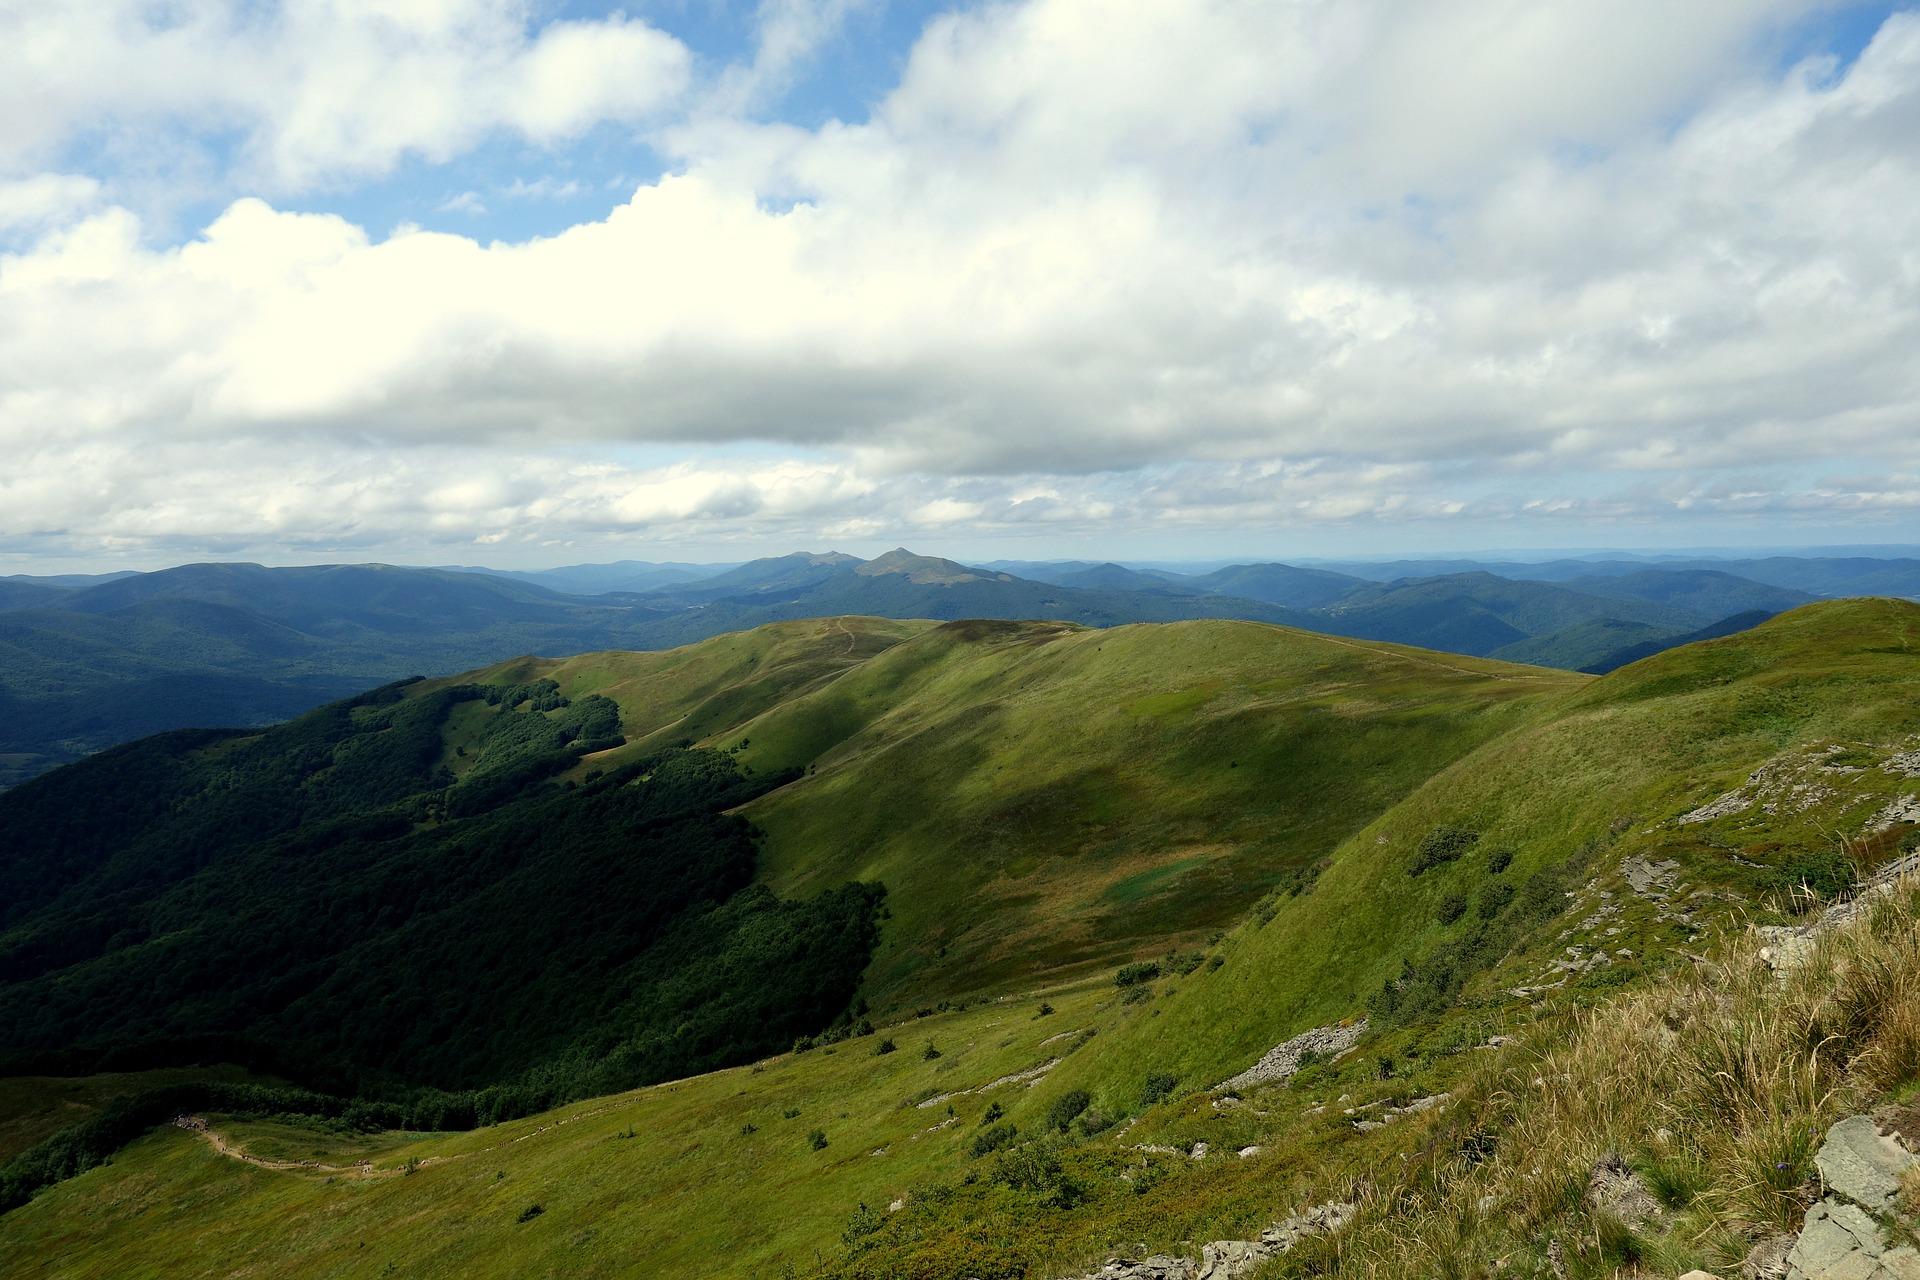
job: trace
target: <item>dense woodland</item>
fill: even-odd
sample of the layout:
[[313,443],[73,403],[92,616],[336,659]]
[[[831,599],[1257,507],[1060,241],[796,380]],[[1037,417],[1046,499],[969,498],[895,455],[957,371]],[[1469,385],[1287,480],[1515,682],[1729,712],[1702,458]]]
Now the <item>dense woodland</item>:
[[[327,706],[267,732],[180,732],[130,744],[0,795],[8,857],[0,860],[0,1051],[7,1071],[77,1071],[214,1060],[245,1062],[333,1097],[379,1105],[378,1119],[420,1128],[463,1127],[763,1055],[842,1018],[868,962],[882,909],[879,886],[849,885],[802,903],[753,887],[756,831],[728,810],[787,779],[749,775],[726,753],[677,747],[582,783],[552,781],[584,752],[619,742],[619,710],[602,696],[569,702],[544,682],[509,688],[470,685],[420,692],[403,683]],[[450,751],[446,733],[459,710],[467,740]]]

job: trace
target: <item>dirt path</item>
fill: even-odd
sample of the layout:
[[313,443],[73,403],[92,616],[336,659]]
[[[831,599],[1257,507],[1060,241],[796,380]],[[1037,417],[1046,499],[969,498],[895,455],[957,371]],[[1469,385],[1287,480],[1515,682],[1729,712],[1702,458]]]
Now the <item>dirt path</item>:
[[613,1110],[617,1104],[609,1104],[562,1118],[489,1146],[455,1154],[419,1158],[399,1167],[376,1167],[370,1158],[346,1165],[337,1165],[318,1160],[278,1160],[255,1155],[212,1128],[204,1115],[181,1115],[174,1120],[175,1127],[194,1133],[216,1153],[222,1157],[269,1171],[336,1177],[367,1179],[387,1178],[500,1150],[531,1139],[558,1127]]

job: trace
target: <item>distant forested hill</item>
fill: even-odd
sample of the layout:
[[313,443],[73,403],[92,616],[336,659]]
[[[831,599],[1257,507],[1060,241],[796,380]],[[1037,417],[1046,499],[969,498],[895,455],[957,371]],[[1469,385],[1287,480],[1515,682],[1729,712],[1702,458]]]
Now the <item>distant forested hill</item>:
[[1281,564],[1240,564],[1197,576],[1081,562],[1033,567],[1034,578],[899,550],[868,560],[838,553],[798,553],[727,567],[626,562],[520,574],[353,565],[270,568],[246,564],[195,564],[147,574],[0,580],[0,788],[107,746],[172,727],[268,724],[385,680],[468,669],[518,655],[671,648],[777,621],[840,616],[1063,621],[1096,626],[1228,617],[1571,669],[1595,668],[1616,654],[1653,652],[1741,618],[1749,624],[1813,597],[1785,579],[1905,584],[1905,562],[1836,562],[1817,572],[1770,561],[1752,562],[1768,582],[1694,564],[1564,562],[1532,567],[1408,562],[1387,582],[1357,565],[1348,574]]

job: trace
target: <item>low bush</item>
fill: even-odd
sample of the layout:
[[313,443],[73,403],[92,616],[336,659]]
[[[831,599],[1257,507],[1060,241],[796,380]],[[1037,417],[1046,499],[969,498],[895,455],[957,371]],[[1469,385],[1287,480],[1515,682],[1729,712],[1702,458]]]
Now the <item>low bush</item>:
[[1091,1101],[1089,1093],[1082,1089],[1075,1089],[1063,1095],[1052,1104],[1047,1114],[1048,1127],[1065,1132],[1081,1114],[1086,1111]]
[[1449,825],[1440,825],[1423,837],[1416,848],[1414,861],[1408,873],[1417,876],[1435,867],[1457,860],[1473,848],[1480,838],[1479,833],[1465,828]]
[[1017,1130],[1013,1125],[999,1124],[980,1132],[972,1142],[970,1150],[973,1157],[979,1158],[991,1153],[1012,1142],[1017,1135]]

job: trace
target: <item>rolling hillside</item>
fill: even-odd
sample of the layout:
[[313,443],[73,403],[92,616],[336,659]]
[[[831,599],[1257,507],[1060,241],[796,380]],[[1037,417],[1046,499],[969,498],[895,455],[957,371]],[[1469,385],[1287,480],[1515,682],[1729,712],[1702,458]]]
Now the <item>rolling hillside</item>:
[[525,574],[344,565],[273,568],[242,564],[200,564],[141,574],[0,581],[0,788],[95,750],[154,731],[205,724],[263,725],[383,680],[453,672],[517,655],[670,649],[776,622],[851,615],[897,618],[1047,620],[1097,627],[1206,618],[1248,620],[1569,669],[1587,669],[1702,633],[1731,617],[1765,616],[1809,597],[1715,571],[1664,568],[1584,578],[1573,587],[1476,572],[1375,584],[1356,577],[1280,564],[1237,564],[1200,577],[1077,562],[1036,568],[1046,581],[897,549],[868,561],[839,553],[798,553],[730,567],[616,563]]
[[[970,781],[1033,768],[1022,742],[1081,728],[1114,770],[1159,758],[1205,766],[1164,774],[1150,803],[1119,811],[1119,823],[1168,856],[1185,814],[1211,817],[1239,923],[1217,934],[1132,938],[1132,955],[1152,965],[1116,984],[1112,968],[1079,977],[1053,937],[1087,899],[1015,893],[996,900],[1052,927],[1007,930],[996,939],[1010,953],[1028,947],[1041,988],[967,1003],[928,985],[924,1015],[876,1010],[874,1034],[466,1135],[372,1139],[280,1119],[214,1115],[222,1147],[183,1129],[163,1129],[0,1219],[15,1256],[62,1257],[70,1275],[245,1267],[266,1259],[304,1274],[356,1274],[371,1264],[422,1275],[621,1274],[637,1257],[662,1274],[1025,1275],[1075,1274],[1125,1241],[1240,1239],[1300,1207],[1356,1190],[1366,1204],[1457,1176],[1432,1156],[1508,1122],[1447,1101],[1503,1060],[1471,1050],[1494,1035],[1561,1043],[1625,992],[1679,978],[1735,924],[1806,908],[1781,887],[1833,873],[1836,833],[1861,868],[1919,845],[1908,797],[1920,741],[1920,607],[1881,600],[1815,605],[1742,633],[1652,657],[1595,681],[1247,626],[1189,623],[1113,632],[1031,627],[917,629],[832,676],[789,633],[754,651],[606,657],[556,669],[575,690],[592,683],[629,706],[659,704],[638,732],[670,732],[675,719],[708,712],[755,772],[807,764],[814,770],[748,809],[769,834],[762,845],[776,883],[804,834],[834,833],[843,866],[885,864],[893,913],[870,982],[944,920],[913,918],[915,857],[952,871],[986,850],[997,873],[969,886],[991,894],[1001,879],[1044,887],[1049,858],[1108,886],[1118,831],[1066,832],[1042,811],[1001,827],[978,827]],[[1383,742],[1464,710],[1472,741],[1428,731],[1428,768],[1370,810],[1319,821],[1304,874],[1277,882],[1249,872],[1281,809],[1302,812],[1313,792],[1309,759],[1350,726]],[[1764,1225],[1713,1208],[1701,1232],[1648,1235],[1634,1247],[1674,1271],[1715,1264],[1725,1274]],[[1293,1080],[1207,1093],[1298,1031],[1370,1019],[1355,1052],[1308,1062]],[[1549,1235],[1582,1252],[1579,1196],[1513,1205],[1497,1238],[1544,1269]],[[1811,1171],[1811,1146],[1786,1150],[1764,1116],[1720,1122],[1796,1181]],[[1648,1128],[1566,1133],[1567,1159],[1659,1150]],[[1303,788],[1260,820],[1233,825],[1259,787]],[[1799,1133],[1819,1132],[1838,1103],[1782,1101]],[[1155,636],[1175,634],[1184,652],[1212,654],[1171,681]],[[1275,673],[1285,689],[1234,686],[1232,669]],[[934,963],[906,967],[907,980],[966,984]],[[134,1204],[177,1206],[163,1221],[136,1226]],[[1179,731],[1127,728],[1129,717],[1173,717]],[[1144,884],[1171,910],[1179,879]]]

